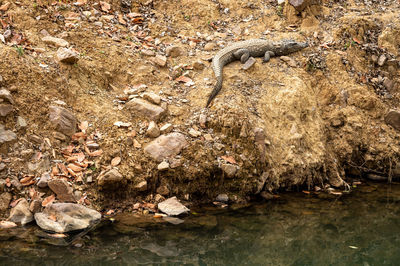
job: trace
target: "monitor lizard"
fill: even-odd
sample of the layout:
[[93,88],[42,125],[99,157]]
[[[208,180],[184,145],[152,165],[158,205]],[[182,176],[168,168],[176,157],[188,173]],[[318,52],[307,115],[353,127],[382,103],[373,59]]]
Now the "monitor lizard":
[[248,60],[250,56],[255,57],[263,57],[263,62],[268,62],[271,57],[286,55],[300,50],[309,46],[307,42],[299,42],[292,40],[285,40],[278,42],[274,42],[261,39],[249,39],[251,40],[242,41],[231,44],[218,52],[213,58],[212,63],[212,67],[217,81],[215,86],[209,97],[206,107],[208,107],[211,102],[221,90],[223,81],[223,66],[239,59],[243,65]]

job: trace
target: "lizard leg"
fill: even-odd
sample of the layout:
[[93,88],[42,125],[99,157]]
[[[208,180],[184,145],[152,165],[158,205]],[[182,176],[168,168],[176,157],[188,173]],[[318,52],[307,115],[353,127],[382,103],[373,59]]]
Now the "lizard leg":
[[243,64],[249,59],[250,55],[250,53],[248,49],[240,49],[235,52],[234,51],[234,56],[236,59],[240,59],[241,63]]
[[263,59],[263,63],[265,63],[269,62],[270,58],[276,55],[275,54],[275,53],[271,51],[266,51],[266,52]]

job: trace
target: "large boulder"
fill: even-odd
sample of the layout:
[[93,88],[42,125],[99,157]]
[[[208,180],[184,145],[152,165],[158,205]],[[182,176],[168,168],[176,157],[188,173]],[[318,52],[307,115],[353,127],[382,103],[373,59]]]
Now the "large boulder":
[[159,137],[151,142],[145,147],[144,151],[152,157],[156,161],[160,162],[169,157],[173,157],[180,153],[182,149],[186,147],[188,144],[183,134],[174,132],[167,135],[163,135]]
[[62,233],[79,230],[82,230],[90,227],[97,223],[101,218],[101,214],[95,210],[86,207],[82,205],[70,203],[54,203],[56,204],[51,204],[46,207],[43,212],[37,213],[34,216],[37,224],[44,230],[51,231],[58,233]]

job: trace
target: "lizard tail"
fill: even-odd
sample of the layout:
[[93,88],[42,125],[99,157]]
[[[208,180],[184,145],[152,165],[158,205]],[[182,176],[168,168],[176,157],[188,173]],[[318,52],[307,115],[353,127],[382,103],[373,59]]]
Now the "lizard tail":
[[209,97],[207,102],[206,107],[207,108],[211,102],[216,96],[219,92],[221,90],[223,81],[222,76],[217,76],[217,81],[215,86]]

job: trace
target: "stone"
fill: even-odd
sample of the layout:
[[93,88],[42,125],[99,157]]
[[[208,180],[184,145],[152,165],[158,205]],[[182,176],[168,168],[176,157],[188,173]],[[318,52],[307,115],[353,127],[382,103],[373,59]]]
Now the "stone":
[[224,203],[227,203],[229,200],[229,198],[227,194],[220,194],[216,197],[216,201]]
[[29,222],[33,221],[33,215],[30,211],[29,209],[29,205],[26,199],[22,198],[17,204],[13,209],[12,207],[8,220],[12,222],[19,223],[22,225],[28,224]]
[[226,177],[231,178],[235,176],[237,169],[238,168],[234,165],[230,164],[222,164],[221,167],[222,170],[226,176]]
[[200,127],[205,128],[206,128],[207,116],[204,114],[200,114],[199,119],[199,121]]
[[50,36],[46,36],[42,38],[42,41],[46,43],[47,44],[52,45],[58,47],[65,47],[69,46],[69,43],[65,40],[63,39]]
[[292,58],[288,56],[281,56],[280,59],[285,62],[288,66],[293,67],[297,67],[297,65],[296,61]]
[[155,104],[160,105],[161,101],[161,97],[158,95],[154,93],[150,92],[145,92],[143,95],[143,99],[144,99],[150,102],[151,103]]
[[3,89],[1,89],[0,92],[0,98],[7,102],[11,104],[14,104],[14,101],[12,96],[9,90]]
[[172,160],[171,158],[169,162],[170,164],[170,168],[173,169],[178,167],[182,165],[183,164],[183,160],[182,159],[178,159],[172,158]]
[[181,56],[184,54],[184,49],[182,47],[175,45],[173,45],[166,48],[166,55],[171,57],[173,58]]
[[77,121],[76,117],[68,110],[62,107],[58,106],[50,106],[49,109],[49,114],[50,120],[56,130],[68,136],[69,136],[73,135],[76,131]]
[[135,186],[135,188],[136,190],[142,192],[147,190],[147,181],[145,180],[140,182]]
[[196,70],[203,70],[205,68],[205,64],[204,63],[200,61],[197,61],[193,63],[193,68]]
[[1,194],[0,195],[0,212],[3,212],[8,209],[10,202],[12,199],[12,195],[10,193],[6,192],[5,192]]
[[146,153],[156,161],[161,162],[166,158],[175,156],[179,154],[183,148],[185,148],[188,144],[183,134],[174,132],[167,135],[162,135],[148,144],[144,149],[145,153]]
[[17,224],[13,223],[15,222],[5,221],[0,221],[0,229],[8,229],[12,228],[17,227]]
[[205,43],[204,50],[207,51],[212,51],[216,46],[216,44],[211,42],[210,42],[206,44]]
[[17,137],[15,133],[9,130],[6,130],[3,125],[0,125],[0,142],[1,150],[4,152],[6,152],[8,148],[9,145],[16,141]]
[[75,202],[76,200],[73,194],[73,189],[65,179],[59,178],[61,179],[52,179],[48,181],[48,185],[51,190],[56,194],[58,199],[62,201],[71,202]]
[[383,66],[386,62],[387,61],[387,57],[383,54],[381,55],[380,55],[377,61],[377,63],[379,66]]
[[161,134],[165,134],[171,132],[173,129],[173,125],[169,123],[165,124],[160,128],[160,130]]
[[307,7],[315,3],[317,1],[315,0],[289,0],[289,3],[298,11],[302,11]]
[[1,103],[0,106],[0,116],[4,117],[11,113],[13,110],[14,109],[12,105],[11,104],[7,104]]
[[159,194],[163,196],[168,196],[170,192],[170,191],[166,185],[161,185],[163,186],[158,187],[156,191]]
[[160,136],[160,131],[157,125],[154,121],[151,121],[149,124],[148,128],[146,132],[146,135],[152,138],[156,138],[156,137]]
[[41,188],[46,188],[48,185],[48,183],[51,178],[50,174],[47,172],[46,172],[42,174],[40,179],[37,184],[38,187]]
[[243,71],[244,70],[247,70],[251,68],[256,62],[256,59],[254,57],[250,57],[242,66]]
[[25,119],[23,117],[19,116],[17,118],[16,127],[18,130],[22,130],[26,128],[27,127],[27,123]]
[[189,130],[189,134],[190,136],[196,138],[194,137],[198,137],[201,136],[201,132],[196,130],[192,128]]
[[34,214],[41,211],[41,207],[42,201],[37,199],[33,200],[32,200],[29,206],[29,210]]
[[167,58],[167,57],[161,55],[157,55],[153,58],[153,62],[158,65],[162,67],[165,67],[166,66]]
[[58,233],[64,233],[79,230],[83,230],[93,226],[94,225],[99,222],[101,218],[101,214],[95,210],[86,207],[82,205],[70,203],[56,203],[47,205],[43,212],[36,213],[34,217],[38,226],[44,230],[48,231],[52,231]]
[[57,57],[58,61],[67,64],[74,64],[78,62],[79,58],[79,53],[78,53],[74,50],[70,48],[60,47],[57,51]]
[[390,110],[385,117],[385,123],[391,126],[395,129],[399,131],[400,131],[400,112],[395,110]]
[[98,178],[98,185],[102,187],[102,188],[106,188],[110,189],[111,188],[115,188],[119,187],[123,183],[124,177],[119,173],[117,169],[112,169]]
[[266,191],[262,191],[260,194],[261,197],[266,200],[270,200],[274,198],[273,194],[270,193]]
[[174,196],[174,197],[168,199],[158,204],[158,209],[162,212],[170,216],[178,216],[178,215],[186,213],[190,211],[188,208],[181,203],[180,203],[178,199]]
[[163,171],[169,169],[169,163],[165,161],[161,162],[157,167],[157,168],[159,171]]
[[150,120],[157,121],[165,115],[166,111],[166,110],[159,106],[150,103],[144,100],[135,98],[130,101],[126,104],[127,108],[133,112],[136,115]]
[[146,56],[154,56],[156,55],[154,51],[146,49],[140,51],[141,53],[142,54]]

